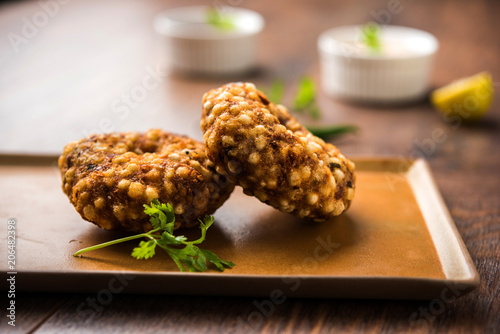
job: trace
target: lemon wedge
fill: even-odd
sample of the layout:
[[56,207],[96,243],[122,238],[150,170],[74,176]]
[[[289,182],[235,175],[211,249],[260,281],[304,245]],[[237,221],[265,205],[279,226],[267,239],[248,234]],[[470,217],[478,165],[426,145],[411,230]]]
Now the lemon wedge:
[[431,102],[437,110],[447,117],[457,116],[466,121],[475,121],[481,118],[490,108],[493,100],[494,92],[491,75],[487,72],[482,72],[476,75],[455,81],[450,84],[438,89],[434,90],[431,95]]

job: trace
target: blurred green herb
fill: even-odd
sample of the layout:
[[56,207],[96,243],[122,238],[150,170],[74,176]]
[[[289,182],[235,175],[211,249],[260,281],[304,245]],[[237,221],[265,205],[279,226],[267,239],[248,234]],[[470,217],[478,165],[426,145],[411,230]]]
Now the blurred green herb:
[[300,79],[298,89],[294,98],[292,107],[296,112],[301,113],[307,112],[313,119],[317,119],[321,118],[321,113],[319,108],[316,103],[316,88],[314,82],[311,77],[305,76]]
[[269,90],[266,94],[269,100],[276,104],[281,104],[284,95],[285,85],[283,80],[279,79],[273,81]]
[[[295,112],[302,113],[307,112],[313,119],[319,119],[321,115],[319,108],[316,103],[316,88],[312,79],[305,75],[299,82],[299,86],[293,101],[293,108]],[[359,129],[356,125],[345,125],[315,126],[307,126],[306,128],[314,135],[323,139],[327,139],[336,136],[348,133],[356,133]],[[276,104],[281,104],[282,102],[285,91],[285,85],[284,81],[280,79],[277,79],[272,82],[271,87],[267,90],[265,92],[269,100]]]
[[206,14],[206,22],[214,27],[218,29],[228,31],[233,30],[237,27],[234,21],[234,17],[228,14],[222,12],[213,6],[207,9]]
[[354,133],[358,131],[358,127],[351,125],[333,125],[331,126],[307,126],[306,128],[314,135],[323,139],[325,139],[347,133]]
[[361,39],[364,44],[374,53],[381,53],[381,48],[380,33],[381,27],[377,23],[373,22],[369,22],[362,27],[361,32],[362,34]]

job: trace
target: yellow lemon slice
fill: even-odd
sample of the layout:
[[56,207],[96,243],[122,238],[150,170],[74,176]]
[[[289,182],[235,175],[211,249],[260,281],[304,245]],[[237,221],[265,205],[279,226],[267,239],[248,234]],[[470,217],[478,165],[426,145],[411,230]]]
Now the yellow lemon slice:
[[490,108],[493,100],[494,92],[491,75],[487,72],[483,72],[476,75],[455,81],[448,85],[433,91],[431,95],[431,101],[435,108],[443,114],[447,116],[458,116],[465,121],[475,121],[481,118]]

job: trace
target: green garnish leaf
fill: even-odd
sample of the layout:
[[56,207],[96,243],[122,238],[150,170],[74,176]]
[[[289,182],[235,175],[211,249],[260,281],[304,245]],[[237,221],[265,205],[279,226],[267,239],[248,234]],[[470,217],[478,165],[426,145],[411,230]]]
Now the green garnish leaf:
[[[321,112],[319,107],[316,102],[316,88],[314,82],[310,76],[303,76],[299,82],[299,86],[293,101],[293,109],[295,112],[302,113],[307,112],[311,118],[316,119],[321,118]],[[307,126],[306,128],[315,136],[325,139],[346,133],[353,133],[357,131],[358,127],[351,125],[334,125],[330,126]],[[280,103],[283,95],[285,86],[283,80],[278,79],[273,81],[270,91],[265,95],[274,103]]]
[[202,249],[201,251],[205,256],[208,260],[210,262],[215,265],[218,269],[222,271],[224,270],[224,266],[229,267],[234,267],[235,265],[233,262],[227,261],[220,259],[217,255],[212,252],[211,251]]
[[312,78],[308,76],[303,76],[299,82],[299,86],[296,94],[293,101],[293,108],[296,112],[301,113],[307,112],[313,119],[317,119],[321,118],[321,113],[319,108],[316,103],[316,87]]
[[214,217],[212,216],[206,215],[203,222],[201,222],[206,228],[207,230],[214,222]]
[[382,45],[381,47],[380,33],[381,27],[377,23],[373,22],[369,22],[362,27],[361,32],[362,33],[361,40],[368,48],[371,52],[379,54],[381,52]]
[[293,108],[301,110],[308,107],[308,106],[315,101],[316,89],[312,78],[308,76],[305,76],[300,79],[298,89],[293,102]]
[[165,205],[160,203],[156,198],[150,205],[152,206],[144,205],[145,209],[144,212],[150,216],[150,221],[154,229],[160,228],[160,229],[169,231],[169,233],[172,233],[174,227],[175,217],[172,206],[169,204]]
[[181,245],[185,240],[186,242],[187,238],[183,236],[179,236],[175,237],[175,236],[167,232],[163,232],[160,239],[158,240],[158,244],[163,245],[161,246],[176,245]]
[[139,246],[133,249],[132,254],[133,257],[137,259],[148,259],[154,256],[155,254],[156,243],[154,241],[150,240],[148,241],[140,241]]
[[212,6],[207,9],[206,14],[206,22],[212,26],[218,29],[228,31],[233,30],[237,27],[234,21],[234,17],[226,13],[224,13],[220,10],[213,6]]
[[325,139],[347,133],[354,133],[358,131],[358,127],[351,125],[335,125],[331,126],[323,126],[319,127],[313,126],[307,126],[306,128],[314,135],[321,138]]
[[276,104],[281,104],[284,94],[285,88],[285,84],[283,80],[278,79],[273,81],[270,89],[266,94],[270,101],[271,101]]
[[232,262],[223,260],[210,251],[202,249],[196,246],[205,240],[208,228],[214,223],[214,216],[205,216],[203,221],[200,220],[201,237],[193,241],[187,241],[186,237],[182,235],[176,237],[173,233],[175,219],[175,215],[171,204],[162,204],[158,200],[154,200],[150,205],[144,205],[144,212],[150,216],[150,221],[154,227],[151,231],[111,241],[79,250],[73,256],[77,256],[85,252],[91,251],[131,240],[145,238],[149,240],[144,241],[140,241],[139,246],[134,248],[131,255],[137,259],[148,259],[153,257],[157,246],[165,250],[167,254],[171,257],[181,271],[198,272],[208,270],[207,261],[215,265],[218,270],[222,271],[226,268],[231,268],[236,265]]

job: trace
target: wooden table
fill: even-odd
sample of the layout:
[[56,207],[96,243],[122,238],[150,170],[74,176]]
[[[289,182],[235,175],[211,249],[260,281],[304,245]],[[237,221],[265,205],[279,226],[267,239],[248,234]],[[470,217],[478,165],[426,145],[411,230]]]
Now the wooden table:
[[[262,298],[244,298],[116,294],[109,305],[97,308],[94,317],[80,317],[76,311],[82,304],[91,303],[95,295],[30,293],[16,293],[17,319],[15,329],[20,332],[67,332],[71,326],[82,332],[212,332],[365,332],[498,332],[500,325],[500,286],[499,282],[500,236],[500,105],[497,101],[488,115],[479,123],[469,126],[445,122],[426,101],[408,106],[386,107],[355,106],[334,100],[319,93],[318,102],[323,111],[322,123],[354,123],[362,129],[359,134],[345,136],[334,141],[347,155],[423,156],[427,159],[447,205],[480,274],[481,284],[477,290],[439,308],[431,301],[342,300],[288,299],[282,304],[266,309],[262,318],[254,317]],[[155,71],[162,59],[152,25],[154,15],[164,9],[184,5],[186,1],[72,1],[62,5],[53,0],[39,3],[34,1],[4,4],[0,8],[0,134],[0,151],[11,153],[37,153],[58,154],[66,142],[93,132],[143,130],[155,126],[201,138],[198,120],[202,93],[229,80],[187,78],[169,74],[160,77],[157,88],[150,90],[144,99],[119,114],[111,107],[137,86],[150,71]],[[493,1],[396,1],[397,7],[390,1],[304,1],[214,1],[240,6],[261,12],[267,21],[259,51],[259,69],[249,76],[230,79],[251,81],[266,89],[276,77],[283,79],[287,87],[286,101],[290,101],[301,75],[312,75],[318,84],[319,66],[316,39],[320,32],[330,27],[348,24],[359,24],[375,18],[388,22],[423,29],[436,35],[440,43],[432,79],[432,86],[440,86],[458,78],[489,70],[496,81],[496,89],[500,90],[500,3]],[[440,128],[447,139],[438,143],[432,140],[432,132]],[[0,331],[6,329],[6,304],[2,304]],[[192,115],[192,123],[178,122],[182,114]],[[312,123],[307,117],[301,117],[303,123]]]

